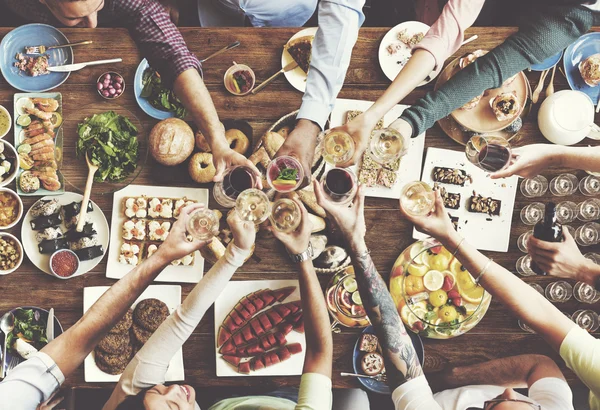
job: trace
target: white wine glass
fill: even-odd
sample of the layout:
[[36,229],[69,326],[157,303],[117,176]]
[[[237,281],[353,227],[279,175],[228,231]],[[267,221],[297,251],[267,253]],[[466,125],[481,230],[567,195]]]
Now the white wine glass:
[[591,333],[596,331],[599,327],[599,318],[597,313],[591,310],[587,309],[576,310],[572,316],[572,320],[583,329]]
[[572,195],[578,188],[578,184],[579,182],[576,176],[572,174],[565,173],[559,175],[551,180],[549,187],[551,193],[555,196],[565,196]]
[[549,183],[547,179],[543,175],[539,175],[532,178],[524,179],[521,183],[520,190],[523,195],[528,198],[541,197],[547,192]]
[[322,145],[322,153],[324,160],[335,166],[339,164],[342,164],[348,161],[354,156],[355,150],[355,145],[353,137],[344,131],[331,131],[324,134]]
[[592,175],[588,175],[580,181],[579,185],[579,189],[582,194],[586,196],[595,196],[600,194],[600,179],[596,176]]
[[534,225],[543,219],[545,210],[545,205],[539,201],[534,203],[530,204],[523,208],[520,213],[520,217],[522,222],[527,225]]
[[527,243],[529,239],[533,234],[533,230],[530,230],[520,235],[517,241],[517,245],[520,251],[524,253],[528,253],[527,244]]
[[579,204],[578,209],[577,218],[584,222],[594,221],[595,220],[600,219],[600,200],[595,198],[591,198]]
[[577,204],[571,201],[564,201],[557,204],[556,207],[557,221],[562,224],[573,222],[577,218],[578,214],[578,208]]
[[219,219],[215,212],[206,208],[202,208],[193,212],[190,216],[186,227],[187,233],[191,235],[194,238],[203,241],[211,239],[218,233],[219,223]]
[[413,216],[422,216],[427,215],[434,209],[435,203],[435,193],[427,183],[420,181],[414,181],[404,186],[400,198],[400,205],[404,211]]
[[295,201],[286,198],[282,198],[273,203],[269,219],[273,227],[277,230],[283,232],[292,232],[297,229],[301,222],[301,210]]
[[564,281],[556,281],[548,285],[545,290],[545,295],[547,299],[551,302],[556,303],[562,303],[566,302],[572,298],[573,292],[573,288],[568,282]]
[[252,222],[257,225],[265,221],[269,216],[271,211],[270,202],[266,194],[258,189],[252,188],[244,191],[239,195],[236,201],[235,210],[242,220]]
[[600,239],[600,224],[592,222],[589,222],[577,228],[575,232],[574,238],[577,243],[582,246],[590,246],[599,243]]
[[573,294],[576,300],[582,303],[591,304],[595,303],[600,301],[600,292],[596,291],[596,289],[590,285],[586,283],[582,282],[577,282],[573,289]]
[[373,131],[370,142],[369,147],[370,154],[373,159],[379,163],[384,165],[392,162],[402,157],[408,152],[409,144],[409,140],[395,129],[391,128],[385,128],[383,129]]
[[522,276],[533,276],[537,274],[532,270],[531,265],[532,260],[530,255],[524,255],[519,258],[516,263],[516,269],[518,274]]

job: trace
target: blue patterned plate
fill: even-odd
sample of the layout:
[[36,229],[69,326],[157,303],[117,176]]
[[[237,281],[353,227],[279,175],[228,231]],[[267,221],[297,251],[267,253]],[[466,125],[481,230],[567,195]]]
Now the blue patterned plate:
[[143,59],[138,66],[135,74],[134,83],[134,94],[137,102],[140,108],[148,115],[154,118],[159,120],[163,120],[169,118],[175,117],[175,113],[167,111],[160,110],[152,106],[146,98],[142,98],[141,95],[143,88],[143,75],[145,71],[149,66],[147,59]]
[[[57,29],[49,25],[41,24],[27,24],[10,31],[2,40],[0,44],[0,69],[7,82],[16,89],[26,92],[44,92],[55,88],[65,82],[70,73],[54,73],[33,77],[29,76],[14,66],[16,53],[23,53],[25,47],[43,45],[47,46],[60,45],[69,43],[68,39]],[[74,63],[71,47],[47,51],[49,58],[49,65],[54,66]]]
[[557,64],[558,64],[560,60],[563,55],[563,51],[560,51],[560,52],[546,59],[540,63],[539,64],[535,64],[530,67],[532,71],[544,71],[553,67]]
[[600,97],[600,87],[591,87],[584,82],[579,71],[578,64],[593,54],[600,53],[600,32],[594,32],[583,35],[566,49],[563,60],[564,68],[568,83],[571,89],[581,91],[588,95],[596,106]]

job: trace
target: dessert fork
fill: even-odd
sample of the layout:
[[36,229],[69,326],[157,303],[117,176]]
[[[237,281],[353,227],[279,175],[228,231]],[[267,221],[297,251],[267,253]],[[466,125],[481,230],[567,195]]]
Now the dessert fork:
[[74,43],[70,43],[62,45],[53,46],[47,47],[43,45],[26,47],[25,46],[26,54],[45,54],[46,51],[53,49],[83,45],[91,44],[94,42],[90,40],[86,41],[78,42]]
[[385,373],[381,373],[376,375],[371,376],[358,374],[342,372],[339,374],[342,376],[346,376],[363,378],[367,378],[376,380],[378,382],[387,382],[387,376]]

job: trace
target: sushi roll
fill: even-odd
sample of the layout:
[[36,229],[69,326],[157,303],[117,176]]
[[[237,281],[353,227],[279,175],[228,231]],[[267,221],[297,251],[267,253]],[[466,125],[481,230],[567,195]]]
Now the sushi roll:
[[127,218],[145,218],[147,215],[147,201],[145,197],[130,197],[124,199],[125,210],[124,213]]
[[169,233],[171,226],[171,222],[166,222],[150,221],[148,225],[148,236],[151,241],[165,241]]
[[82,232],[78,232],[75,228],[67,232],[66,235],[68,242],[74,242],[83,237],[87,237],[92,236],[97,234],[96,227],[95,223],[86,223],[83,228]]
[[152,218],[163,218],[168,219],[173,217],[173,203],[172,199],[165,198],[167,199],[152,198],[149,202],[148,214]]
[[98,240],[96,236],[84,236],[72,242],[69,242],[70,248],[70,249],[74,251],[95,246],[97,246],[99,241]]
[[32,206],[30,210],[30,214],[33,219],[43,216],[49,216],[54,214],[58,212],[60,208],[60,206],[57,199],[50,200],[41,200],[37,202]]
[[48,216],[43,215],[36,218],[30,221],[31,227],[32,229],[37,231],[42,230],[46,228],[53,227],[60,225],[63,219],[60,213],[56,213]]
[[[71,203],[63,206],[62,209],[63,215],[65,220],[69,220],[71,219],[80,213],[82,202],[73,202]],[[93,210],[93,206],[91,202],[88,202],[87,211],[88,212],[92,212]]]
[[44,240],[52,240],[57,239],[63,236],[63,233],[61,227],[48,227],[37,233],[36,234],[36,239],[38,243],[43,241]]
[[42,254],[51,254],[58,250],[67,248],[67,242],[66,238],[60,238],[56,239],[50,240],[45,240],[41,241],[38,245],[39,252]]
[[128,220],[123,223],[122,232],[122,238],[125,240],[138,240],[143,241],[146,237],[146,221],[142,220]]
[[131,265],[137,265],[141,259],[141,250],[140,245],[133,243],[124,242],[121,246],[120,250],[119,261],[121,263]]
[[86,261],[94,259],[98,257],[102,257],[104,254],[104,250],[102,245],[95,246],[87,247],[86,248],[75,250],[74,251],[80,260],[81,261]]
[[[69,230],[73,228],[77,225],[79,217],[79,213],[78,213],[69,218],[70,219],[65,219],[65,224],[67,228]],[[85,224],[91,223],[92,219],[92,217],[90,214],[86,214],[85,217]]]

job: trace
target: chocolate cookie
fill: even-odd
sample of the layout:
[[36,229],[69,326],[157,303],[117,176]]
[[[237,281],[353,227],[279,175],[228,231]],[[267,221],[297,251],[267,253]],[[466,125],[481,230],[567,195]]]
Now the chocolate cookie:
[[132,333],[134,337],[135,342],[138,344],[142,345],[146,343],[152,335],[153,333],[143,328],[135,323],[134,323],[132,327]]
[[128,332],[123,333],[110,333],[105,336],[98,344],[97,349],[101,350],[106,353],[111,354],[120,354],[124,352],[130,343],[130,337]]
[[169,311],[167,305],[163,302],[157,299],[152,298],[140,301],[135,308],[133,314],[133,321],[147,331],[154,332],[169,315]]
[[95,361],[97,365],[103,372],[113,375],[122,374],[132,357],[132,353],[133,349],[131,344],[128,344],[123,352],[119,354],[108,354],[97,348],[95,350]]
[[109,333],[113,334],[120,333],[124,333],[128,331],[131,327],[132,325],[132,316],[133,312],[132,309],[128,309],[128,310],[124,316],[115,325],[109,332]]

